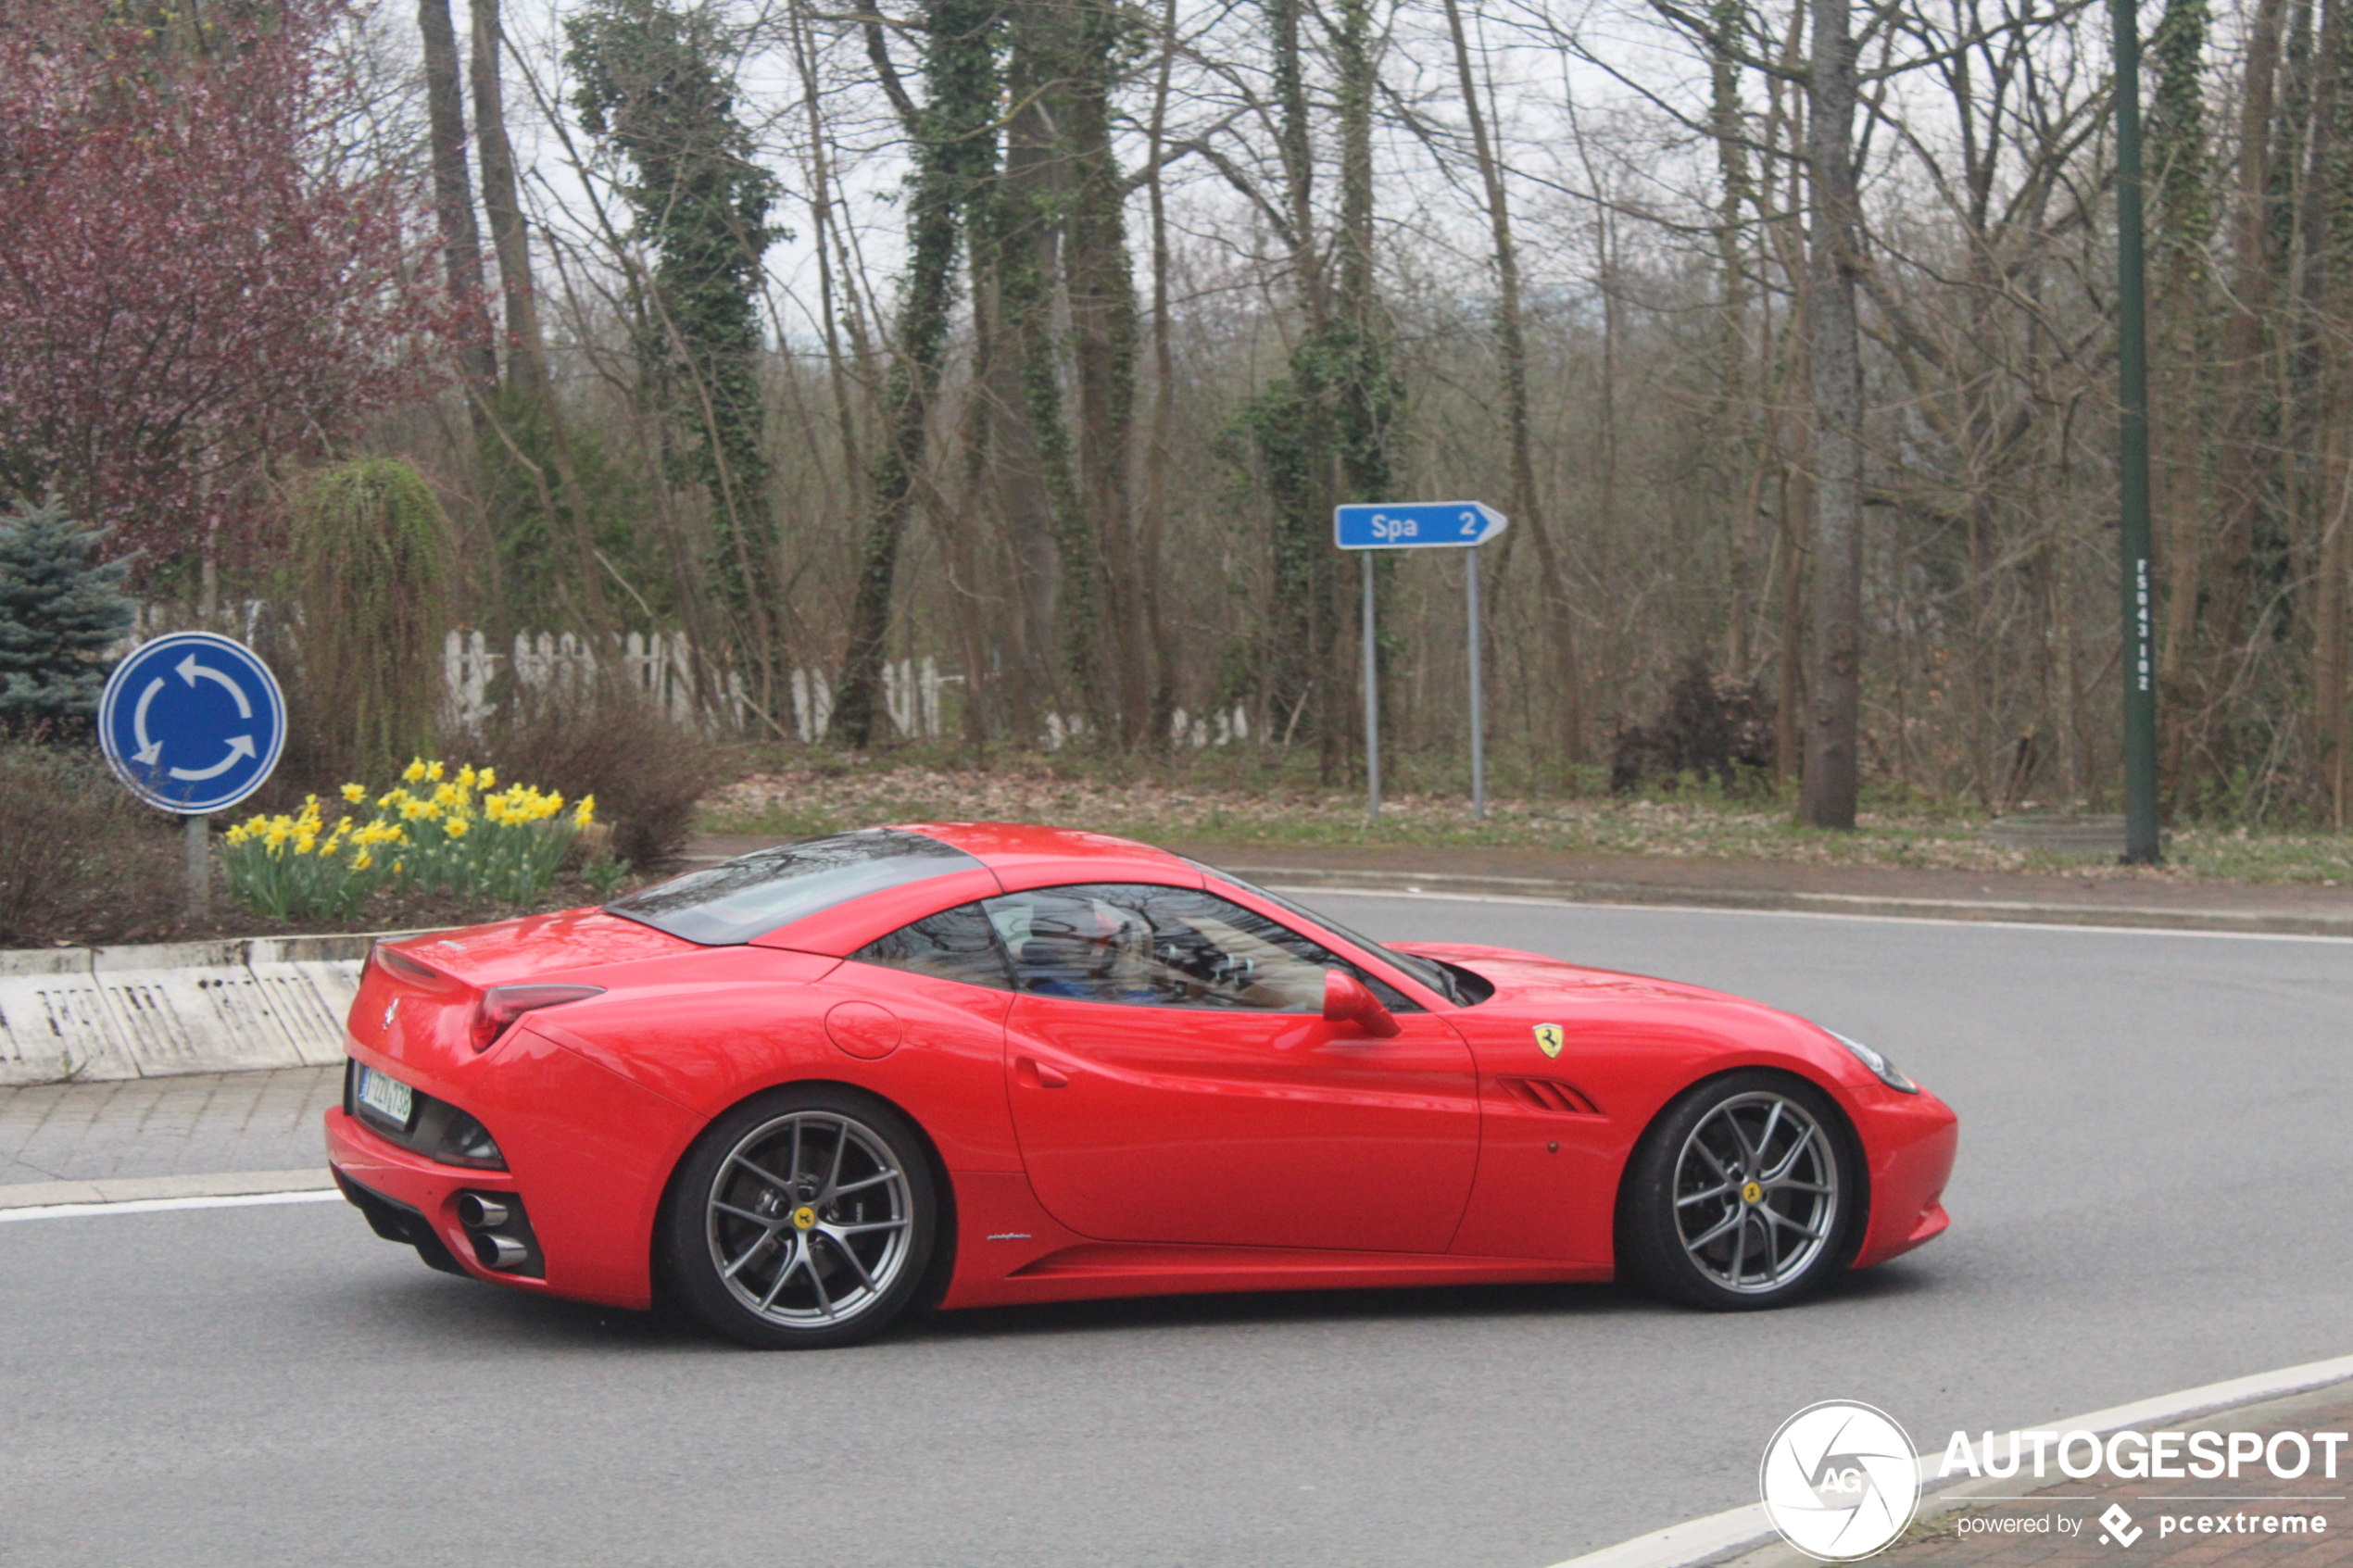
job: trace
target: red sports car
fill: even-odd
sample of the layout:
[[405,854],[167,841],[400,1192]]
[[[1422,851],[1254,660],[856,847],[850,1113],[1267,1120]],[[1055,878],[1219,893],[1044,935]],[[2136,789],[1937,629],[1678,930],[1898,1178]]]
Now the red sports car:
[[1869,1047],[1753,1001],[1496,947],[1380,945],[1215,869],[1125,839],[1025,825],[954,823],[875,828],[780,846],[677,877],[607,905],[379,946],[350,1017],[346,1095],[325,1127],[337,1183],[375,1228],[443,1269],[531,1291],[642,1308],[661,1289],[715,1331],[757,1347],[831,1346],[865,1338],[906,1311],[1152,1293],[1632,1277],[1675,1300],[1725,1310],[1778,1305],[1936,1236],[1957,1135],[1954,1113]]

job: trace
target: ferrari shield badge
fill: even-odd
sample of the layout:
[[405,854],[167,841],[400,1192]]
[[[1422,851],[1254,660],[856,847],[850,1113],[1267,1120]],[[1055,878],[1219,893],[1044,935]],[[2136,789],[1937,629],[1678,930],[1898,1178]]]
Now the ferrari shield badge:
[[1554,1023],[1541,1023],[1534,1026],[1533,1032],[1536,1042],[1546,1058],[1556,1059],[1562,1050],[1565,1041],[1564,1030],[1561,1025]]

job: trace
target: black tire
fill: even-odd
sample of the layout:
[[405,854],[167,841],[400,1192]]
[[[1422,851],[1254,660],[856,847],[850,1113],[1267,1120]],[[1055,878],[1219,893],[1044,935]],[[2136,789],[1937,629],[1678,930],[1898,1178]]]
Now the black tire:
[[811,1085],[769,1091],[734,1108],[711,1123],[684,1159],[667,1198],[659,1256],[672,1298],[707,1328],[757,1348],[821,1348],[861,1343],[896,1320],[923,1292],[937,1239],[941,1204],[925,1145],[906,1117],[874,1097],[838,1085]]
[[1793,1076],[1766,1071],[1743,1071],[1700,1084],[1660,1114],[1629,1164],[1621,1195],[1618,1229],[1621,1272],[1655,1294],[1683,1304],[1715,1311],[1749,1311],[1790,1305],[1814,1293],[1850,1261],[1864,1216],[1867,1193],[1850,1127],[1826,1094]]

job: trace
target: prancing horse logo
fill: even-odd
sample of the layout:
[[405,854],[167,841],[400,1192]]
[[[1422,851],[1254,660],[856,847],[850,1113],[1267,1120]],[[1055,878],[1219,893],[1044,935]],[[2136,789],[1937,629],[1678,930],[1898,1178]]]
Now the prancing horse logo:
[[1556,1059],[1562,1051],[1565,1041],[1564,1030],[1561,1025],[1554,1023],[1541,1023],[1534,1026],[1533,1032],[1536,1042],[1547,1059]]

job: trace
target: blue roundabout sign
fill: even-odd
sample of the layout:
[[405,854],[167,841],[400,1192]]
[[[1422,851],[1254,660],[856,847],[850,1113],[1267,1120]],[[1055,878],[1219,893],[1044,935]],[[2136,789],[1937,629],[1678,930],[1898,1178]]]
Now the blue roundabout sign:
[[244,799],[266,781],[279,759],[286,739],[286,705],[275,679],[258,655],[237,642],[207,632],[169,633],[145,644],[116,667],[104,689],[97,716],[101,746],[112,770],[137,797],[162,810],[193,816],[221,810]]

